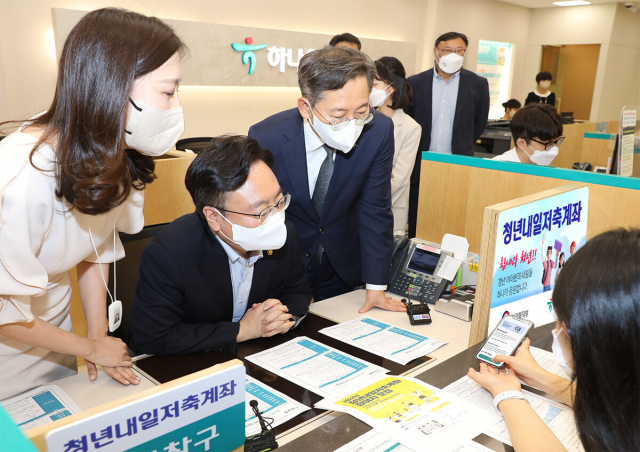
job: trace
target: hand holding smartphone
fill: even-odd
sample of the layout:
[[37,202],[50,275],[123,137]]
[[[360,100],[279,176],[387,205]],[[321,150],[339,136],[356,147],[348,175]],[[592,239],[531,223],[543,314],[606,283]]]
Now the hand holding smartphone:
[[529,331],[534,327],[534,322],[509,315],[502,318],[478,352],[476,358],[481,361],[498,368],[504,367],[505,362],[493,362],[492,358],[497,355],[511,356],[525,339]]

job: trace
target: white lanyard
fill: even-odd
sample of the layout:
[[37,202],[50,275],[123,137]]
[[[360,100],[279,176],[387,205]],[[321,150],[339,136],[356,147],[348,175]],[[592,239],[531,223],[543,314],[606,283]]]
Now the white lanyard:
[[114,223],[113,236],[113,257],[114,275],[113,274],[114,289],[113,296],[108,288],[99,255],[92,236],[91,229],[89,228],[90,239],[96,255],[103,281],[111,302],[108,309],[109,327],[109,331],[112,332],[116,330],[120,325],[122,318],[122,304],[116,297],[116,284],[117,280],[116,273],[116,229]]

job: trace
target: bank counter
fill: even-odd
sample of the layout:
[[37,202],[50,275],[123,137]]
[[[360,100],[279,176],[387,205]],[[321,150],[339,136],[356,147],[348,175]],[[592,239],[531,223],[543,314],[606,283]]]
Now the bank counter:
[[[431,310],[432,324],[412,326],[406,314],[375,309],[366,314],[377,320],[446,342],[445,346],[434,351],[430,357],[423,357],[401,365],[331,338],[318,332],[322,328],[359,317],[358,310],[364,303],[365,290],[358,290],[344,295],[312,304],[309,315],[298,328],[283,335],[240,343],[235,354],[214,352],[167,356],[142,356],[134,358],[134,369],[142,378],[139,386],[122,386],[102,374],[97,381],[89,383],[86,374],[81,374],[54,383],[63,388],[82,410],[88,410],[97,406],[114,407],[119,399],[236,358],[244,364],[248,375],[312,408],[274,429],[282,451],[332,451],[370,430],[368,426],[347,414],[323,411],[312,407],[321,397],[308,390],[281,378],[246,360],[247,356],[273,347],[297,337],[307,336],[343,352],[388,369],[390,374],[414,377],[440,389],[465,375],[470,367],[478,367],[474,356],[487,332],[486,325],[477,325]],[[440,244],[444,234],[450,233],[468,238],[471,253],[480,251],[484,210],[488,206],[575,182],[588,186],[590,191],[587,237],[615,227],[640,227],[640,183],[639,179],[485,160],[475,158],[424,153],[423,157],[418,220],[418,237]],[[158,171],[164,178],[164,189],[159,183],[155,188],[157,192],[148,191],[144,217],[152,224],[164,223],[193,209],[185,200],[181,182],[191,158],[177,153],[171,164]],[[552,323],[534,329],[529,336],[533,345],[550,351]],[[512,447],[481,434],[475,441],[495,451],[511,451]]]

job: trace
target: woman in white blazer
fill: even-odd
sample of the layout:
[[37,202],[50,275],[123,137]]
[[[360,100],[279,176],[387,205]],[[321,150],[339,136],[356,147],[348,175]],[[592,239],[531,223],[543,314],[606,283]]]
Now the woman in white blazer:
[[408,216],[408,205],[410,186],[410,176],[413,169],[421,135],[421,126],[412,118],[404,113],[403,109],[411,105],[412,101],[412,90],[407,81],[404,67],[399,60],[393,57],[383,57],[375,62],[378,75],[374,83],[370,98],[371,104],[380,112],[390,117],[394,124],[394,131],[395,149],[391,179],[392,210],[394,219],[394,235],[405,235]]
[[[62,51],[54,100],[47,111],[31,119],[0,142],[0,370],[0,400],[40,385],[77,373],[77,356],[86,359],[89,379],[97,378],[96,364],[102,365],[108,375],[123,384],[138,384],[125,343],[107,335],[107,296],[108,264],[125,256],[117,231],[134,234],[143,228],[143,188],[155,178],[153,155],[161,155],[171,149],[184,130],[183,113],[176,91],[181,75],[179,58],[185,46],[171,28],[158,19],[114,8],[106,8],[87,13],[71,31]],[[79,291],[87,324],[87,338],[73,334],[69,311],[71,294],[69,270],[77,267]]]

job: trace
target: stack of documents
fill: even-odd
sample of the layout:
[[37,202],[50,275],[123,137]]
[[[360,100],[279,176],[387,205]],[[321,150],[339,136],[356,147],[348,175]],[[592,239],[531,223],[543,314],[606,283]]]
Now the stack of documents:
[[488,413],[454,395],[412,378],[404,377],[383,376],[371,381],[366,385],[357,390],[326,398],[315,405],[320,408],[348,413],[371,426],[379,433],[386,435],[393,441],[390,446],[397,447],[397,443],[414,451],[432,450],[445,452],[462,450],[467,443],[487,428],[500,421],[500,417],[494,413]]
[[428,354],[445,345],[447,343],[384,323],[367,316],[363,316],[354,320],[342,323],[320,330],[323,334],[400,364],[405,365],[411,361]]

